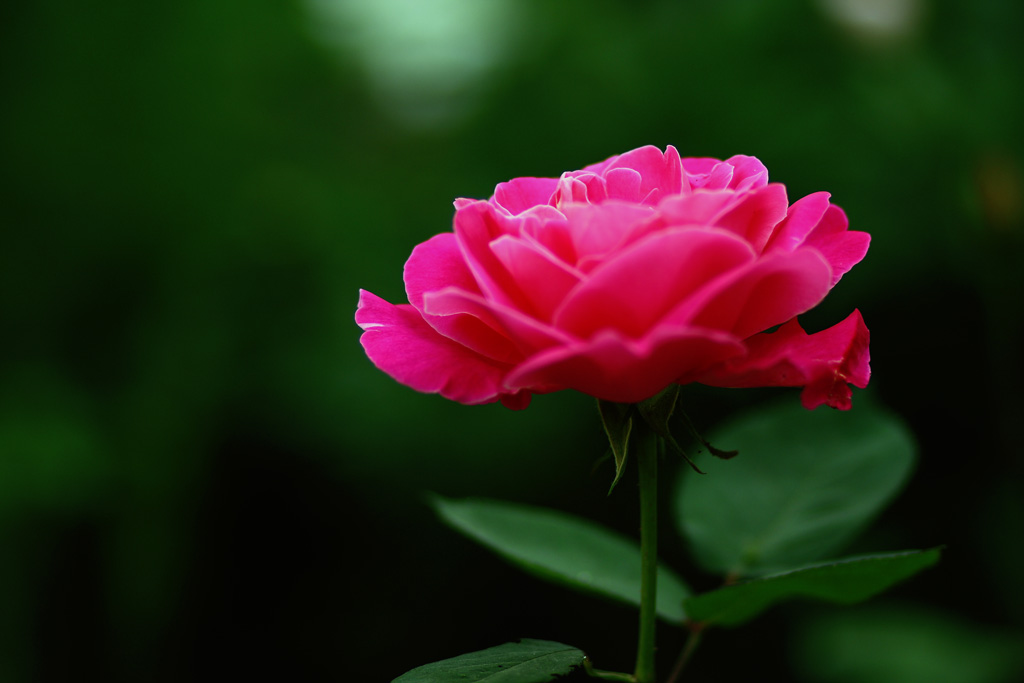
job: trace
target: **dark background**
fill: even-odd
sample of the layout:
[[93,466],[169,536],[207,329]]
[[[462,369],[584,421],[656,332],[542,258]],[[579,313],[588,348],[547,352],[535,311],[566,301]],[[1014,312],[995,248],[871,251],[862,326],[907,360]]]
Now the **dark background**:
[[[1012,0],[804,0],[693,2],[373,0],[107,2],[36,1],[0,10],[0,681],[387,680],[418,664],[526,636],[561,640],[586,649],[604,668],[631,669],[635,634],[633,612],[530,579],[441,525],[423,504],[422,493],[491,496],[558,507],[635,534],[635,495],[630,485],[605,498],[611,470],[592,468],[606,448],[592,400],[569,392],[537,398],[527,412],[459,405],[408,390],[377,371],[362,353],[353,316],[359,287],[402,301],[401,265],[415,244],[449,228],[455,196],[486,197],[498,182],[518,175],[557,175],[643,144],[676,145],[684,156],[756,155],[794,199],[823,188],[873,240],[870,253],[804,324],[820,330],[860,307],[872,332],[872,397],[903,416],[920,441],[920,464],[910,487],[860,544],[868,551],[948,545],[941,565],[879,600],[899,612],[925,609],[984,641],[1017,638],[1024,628],[1022,467],[1020,434],[1024,305],[1024,5]],[[693,663],[692,680],[734,680],[767,673],[813,680],[801,629],[815,621],[816,607],[780,607],[755,625],[711,635]],[[781,392],[692,389],[682,396],[701,427]],[[694,571],[666,524],[663,553],[701,589],[715,581]],[[678,650],[683,633],[661,629],[663,671]]]

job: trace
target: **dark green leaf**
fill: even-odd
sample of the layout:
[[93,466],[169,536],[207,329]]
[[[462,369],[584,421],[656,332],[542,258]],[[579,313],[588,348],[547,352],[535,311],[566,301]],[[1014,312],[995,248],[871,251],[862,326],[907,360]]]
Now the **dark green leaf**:
[[509,643],[418,667],[394,679],[393,683],[545,683],[568,673],[582,664],[585,655],[581,650],[557,642],[529,639],[516,643]]
[[722,428],[713,439],[736,448],[743,454],[734,460],[703,459],[708,476],[698,477],[684,470],[677,490],[676,505],[677,519],[700,564],[710,571],[740,575],[763,574],[820,560],[847,543],[900,489],[912,468],[915,443],[898,420],[862,402],[851,411],[807,411],[794,401],[747,415]]
[[[552,510],[483,499],[449,500],[435,497],[433,504],[443,520],[456,529],[541,578],[558,582],[575,588],[640,606],[640,544],[590,521]],[[657,613],[666,622],[681,623],[686,619],[681,603],[691,593],[681,579],[666,567],[660,565],[658,573]]]
[[632,431],[633,423],[633,409],[632,405],[599,400],[598,405],[602,423],[610,445],[616,466],[616,472],[612,483],[609,489],[609,495],[615,487],[624,472],[627,459],[629,439]]
[[691,619],[712,624],[731,626],[747,621],[776,603],[797,597],[806,597],[844,604],[860,602],[936,563],[939,558],[939,548],[923,551],[908,551],[851,558],[802,568],[722,588],[695,596],[685,601],[685,608]]
[[1024,678],[1024,632],[989,627],[956,618],[951,615],[921,606],[902,604],[879,606],[834,612],[810,620],[800,628],[795,651],[797,667],[805,674],[801,679],[824,683],[974,683],[1017,683]]

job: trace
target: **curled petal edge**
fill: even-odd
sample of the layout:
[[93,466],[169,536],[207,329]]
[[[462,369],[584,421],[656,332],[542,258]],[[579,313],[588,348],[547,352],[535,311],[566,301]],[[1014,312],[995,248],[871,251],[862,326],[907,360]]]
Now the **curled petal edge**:
[[774,386],[803,387],[801,398],[804,408],[813,409],[823,404],[841,410],[849,410],[852,404],[851,385],[865,389],[870,378],[869,332],[859,311],[855,310],[845,320],[823,331],[808,335],[794,318],[772,333],[760,333],[746,340],[747,354],[712,367],[705,371],[680,379],[680,383],[697,382],[713,386],[739,388]]
[[356,312],[356,322],[364,330],[360,341],[369,358],[380,369],[401,383],[421,392],[438,394],[461,403],[473,405],[500,401],[510,409],[524,409],[530,402],[530,392],[506,390],[502,383],[511,366],[481,355],[438,333],[411,304],[395,305],[365,290],[360,290],[359,306]]

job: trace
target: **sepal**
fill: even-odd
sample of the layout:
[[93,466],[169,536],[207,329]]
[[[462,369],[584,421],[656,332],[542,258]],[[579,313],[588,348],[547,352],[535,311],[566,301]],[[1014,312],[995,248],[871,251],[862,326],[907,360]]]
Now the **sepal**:
[[638,411],[652,431],[684,458],[693,470],[699,473],[704,474],[695,464],[677,441],[672,433],[669,422],[675,413],[680,386],[673,384],[655,396],[636,405]]
[[609,496],[619,481],[625,469],[628,453],[629,440],[633,429],[635,408],[632,404],[619,403],[598,399],[598,407],[605,433],[606,433],[614,460],[616,469],[614,478],[608,492]]

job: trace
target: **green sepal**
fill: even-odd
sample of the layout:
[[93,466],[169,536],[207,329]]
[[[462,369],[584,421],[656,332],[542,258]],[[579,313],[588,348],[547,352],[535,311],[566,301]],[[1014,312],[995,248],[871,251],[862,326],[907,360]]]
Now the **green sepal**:
[[865,600],[939,561],[940,547],[928,550],[917,550],[855,557],[812,565],[721,588],[694,596],[684,601],[684,607],[690,619],[700,623],[734,626],[748,621],[776,603],[799,597],[812,598],[840,604],[851,604]]
[[729,460],[735,457],[739,454],[739,450],[726,450],[717,448],[699,432],[685,411],[679,409],[678,414],[688,430],[694,438],[707,449],[710,454],[717,458],[725,460]]
[[546,683],[571,672],[582,665],[586,654],[577,648],[552,641],[523,639],[519,642],[508,643],[417,667],[394,679],[391,683],[479,683],[487,681],[506,683]]
[[598,399],[598,407],[604,429],[614,458],[616,470],[614,478],[608,492],[609,496],[620,480],[625,469],[628,453],[629,440],[633,429],[633,418],[634,408],[633,404],[618,403]]
[[703,474],[704,472],[698,468],[674,437],[669,426],[669,422],[675,413],[680,387],[681,386],[673,384],[655,396],[636,405],[637,409],[649,427],[678,453],[682,456],[694,471]]

